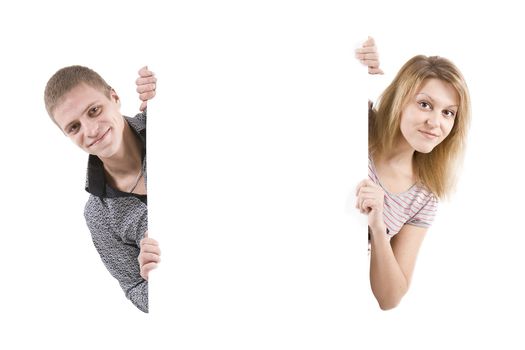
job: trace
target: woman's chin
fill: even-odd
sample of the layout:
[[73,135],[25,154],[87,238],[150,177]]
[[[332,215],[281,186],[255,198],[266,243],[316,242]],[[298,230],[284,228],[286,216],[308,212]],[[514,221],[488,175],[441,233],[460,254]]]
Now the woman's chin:
[[417,145],[419,146],[413,148],[417,151],[417,152],[426,154],[430,153],[433,150],[435,146],[429,145]]

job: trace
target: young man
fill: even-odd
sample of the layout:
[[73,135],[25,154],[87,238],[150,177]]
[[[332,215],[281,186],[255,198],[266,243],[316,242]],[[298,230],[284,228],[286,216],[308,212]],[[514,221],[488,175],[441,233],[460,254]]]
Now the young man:
[[154,96],[156,79],[147,67],[141,68],[137,82],[137,89],[143,102],[140,108],[143,112],[132,118],[122,116],[120,112],[120,101],[116,92],[93,70],[80,66],[71,66],[60,69],[52,76],[46,85],[44,98],[47,111],[57,126],[78,146],[89,154],[86,184],[86,189],[90,194],[85,210],[85,218],[92,235],[93,242],[108,271],[117,279],[125,294],[141,311],[148,312],[148,274],[160,262],[160,250],[156,241],[148,237],[147,219],[146,160],[146,101]]

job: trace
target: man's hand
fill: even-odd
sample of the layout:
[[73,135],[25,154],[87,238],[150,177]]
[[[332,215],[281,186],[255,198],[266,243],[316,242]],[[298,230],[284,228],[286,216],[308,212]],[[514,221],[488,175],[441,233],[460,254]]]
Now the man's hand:
[[369,179],[365,179],[359,183],[356,189],[356,208],[360,210],[361,213],[368,215],[368,224],[372,230],[372,232],[386,232],[383,216],[384,197],[385,193],[381,187]]
[[374,39],[372,37],[368,37],[368,39],[363,43],[362,47],[355,50],[355,57],[364,65],[368,66],[368,74],[384,74],[382,70],[379,67],[380,63],[379,61],[379,57],[375,43]]
[[146,232],[144,238],[140,242],[140,252],[138,258],[140,269],[140,275],[146,280],[148,280],[149,272],[157,267],[157,266],[160,261],[160,250],[159,245],[157,241],[153,239],[148,237],[148,232]]
[[156,84],[157,80],[153,72],[149,70],[147,66],[143,66],[138,72],[139,76],[136,81],[137,88],[136,90],[139,94],[140,101],[143,101],[140,107],[140,111],[144,111],[147,106],[147,101],[151,99],[155,96],[156,92]]

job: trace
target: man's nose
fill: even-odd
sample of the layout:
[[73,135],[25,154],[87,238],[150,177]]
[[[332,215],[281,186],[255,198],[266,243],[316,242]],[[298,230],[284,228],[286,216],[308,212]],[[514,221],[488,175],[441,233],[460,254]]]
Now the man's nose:
[[95,120],[97,119],[88,119],[86,120],[85,121],[85,132],[87,137],[93,138],[98,136],[99,130],[99,126],[97,121]]

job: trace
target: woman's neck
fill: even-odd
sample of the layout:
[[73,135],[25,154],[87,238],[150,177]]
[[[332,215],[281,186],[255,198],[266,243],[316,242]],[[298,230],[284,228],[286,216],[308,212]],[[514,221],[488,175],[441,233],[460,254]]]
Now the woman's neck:
[[385,168],[390,169],[389,173],[409,178],[414,179],[413,164],[413,158],[415,150],[410,146],[401,135],[396,141],[391,149],[382,152],[376,157],[374,157],[374,163],[385,170]]
[[407,143],[405,139],[401,137],[395,142],[393,147],[374,156],[373,158],[377,173],[377,175],[383,185],[392,193],[400,193],[405,191],[417,181],[417,177],[414,173],[413,160],[415,150]]

